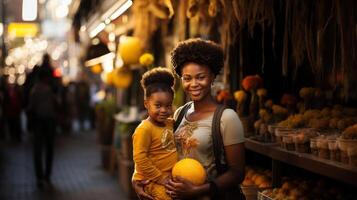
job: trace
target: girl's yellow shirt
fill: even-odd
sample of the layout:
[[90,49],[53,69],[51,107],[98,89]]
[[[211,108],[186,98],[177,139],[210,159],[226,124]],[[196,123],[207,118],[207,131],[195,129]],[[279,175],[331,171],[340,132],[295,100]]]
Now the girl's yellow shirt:
[[178,157],[175,144],[173,132],[173,121],[169,120],[165,127],[160,127],[155,125],[146,119],[142,121],[140,125],[136,129],[133,135],[133,157],[135,165],[135,170],[132,178],[135,180],[145,180],[158,181],[162,179],[171,174],[172,168],[177,161]]

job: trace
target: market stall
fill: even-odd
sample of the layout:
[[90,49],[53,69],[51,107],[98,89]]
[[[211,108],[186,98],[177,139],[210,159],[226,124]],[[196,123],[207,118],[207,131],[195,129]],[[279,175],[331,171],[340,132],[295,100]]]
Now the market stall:
[[[199,37],[212,40],[221,44],[225,52],[225,64],[224,69],[214,85],[216,100],[236,110],[244,126],[247,152],[247,165],[246,178],[242,184],[248,198],[277,199],[291,198],[314,199],[334,195],[343,199],[349,199],[355,195],[357,172],[356,160],[357,92],[356,88],[357,60],[355,54],[357,45],[356,22],[356,4],[349,1],[306,1],[245,0],[159,1],[136,0],[133,4],[127,17],[116,20],[114,31],[115,56],[112,67],[113,72],[108,72],[107,84],[116,89],[116,103],[118,108],[135,107],[138,114],[143,110],[142,91],[137,83],[141,74],[152,67],[161,66],[171,67],[170,60],[170,52],[177,42],[188,38]],[[175,101],[175,107],[182,105],[187,99],[178,86]],[[100,38],[109,37],[104,28],[97,33]],[[318,190],[309,193],[308,188],[318,185]],[[127,21],[130,26],[120,24]],[[119,26],[130,27],[126,29]]]

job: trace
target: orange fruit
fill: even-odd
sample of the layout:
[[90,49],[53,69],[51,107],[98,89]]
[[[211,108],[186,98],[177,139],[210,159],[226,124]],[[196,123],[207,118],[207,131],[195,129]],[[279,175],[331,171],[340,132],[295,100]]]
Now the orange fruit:
[[103,71],[102,68],[101,64],[97,64],[91,67],[91,71],[95,74],[99,74],[100,73]]
[[245,179],[242,183],[243,186],[247,186],[254,185],[254,182],[253,181],[249,179]]
[[189,181],[195,185],[200,185],[204,183],[206,179],[206,172],[202,165],[197,160],[189,158],[186,158],[181,160],[175,164],[172,170],[172,176],[175,177],[179,176]]

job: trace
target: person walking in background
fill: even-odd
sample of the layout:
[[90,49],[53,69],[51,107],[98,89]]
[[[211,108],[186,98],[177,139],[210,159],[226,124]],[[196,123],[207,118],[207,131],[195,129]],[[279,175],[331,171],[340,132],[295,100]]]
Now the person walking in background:
[[[28,112],[33,120],[32,121],[34,130],[33,134],[33,151],[35,172],[37,180],[38,187],[42,187],[45,181],[46,182],[50,183],[50,179],[54,154],[54,144],[56,128],[56,124],[55,122],[57,102],[55,91],[51,82],[53,78],[53,70],[49,64],[49,60],[45,57],[43,65],[41,65],[38,73],[38,80],[30,91],[28,107]],[[43,169],[43,160],[45,160],[45,169]],[[42,158],[45,151],[45,159]]]
[[4,103],[5,99],[5,94],[6,88],[5,90],[6,82],[5,78],[6,77],[2,76],[0,78],[0,140],[2,140],[6,138],[5,125],[5,111],[4,113],[5,105]]
[[168,119],[172,114],[172,103],[174,95],[173,87],[175,78],[172,73],[168,69],[160,68],[155,68],[145,73],[142,78],[141,83],[145,93],[144,100],[144,105],[148,112],[149,117],[141,122],[141,123],[136,129],[133,135],[133,157],[135,164],[135,170],[133,176],[133,180],[137,181],[146,180],[152,181],[144,188],[147,193],[159,200],[169,200],[171,199],[165,191],[165,185],[170,180],[172,167],[173,167],[177,160],[177,156],[173,133],[173,120]]
[[33,119],[32,119],[30,114],[27,111],[28,104],[30,92],[33,87],[37,81],[38,79],[38,72],[40,67],[39,65],[35,65],[31,72],[26,76],[26,78],[25,82],[23,86],[23,92],[24,90],[23,97],[24,95],[23,102],[23,107],[25,108],[25,112],[27,121],[26,128],[27,132],[33,132]]
[[79,125],[80,130],[84,130],[88,128],[90,128],[90,116],[89,118],[90,112],[90,88],[87,79],[83,73],[80,78],[80,80],[76,83],[76,87],[75,91],[77,114]]
[[14,84],[11,84],[7,83],[6,85],[4,99],[4,110],[5,118],[9,134],[12,141],[16,142],[20,142],[22,138],[21,120],[22,102],[22,98],[21,91],[18,85]]

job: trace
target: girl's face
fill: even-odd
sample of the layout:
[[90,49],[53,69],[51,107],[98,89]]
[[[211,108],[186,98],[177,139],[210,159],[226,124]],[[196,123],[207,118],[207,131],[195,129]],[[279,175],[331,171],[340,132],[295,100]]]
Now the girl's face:
[[144,105],[148,112],[149,118],[153,122],[161,126],[164,125],[168,117],[169,117],[173,114],[172,105],[173,97],[171,93],[162,91],[152,93],[150,97],[149,97],[144,101]]
[[211,85],[214,80],[215,76],[214,75],[208,67],[194,63],[191,62],[184,65],[182,69],[182,85],[184,90],[190,97],[192,101],[200,101],[208,97],[210,97],[211,93]]

